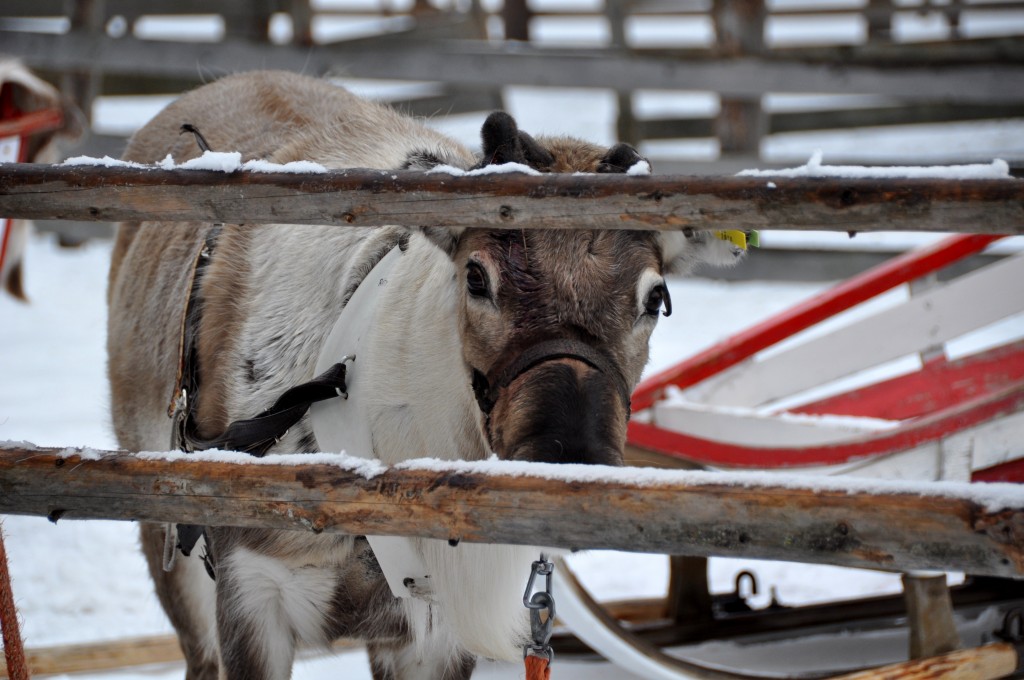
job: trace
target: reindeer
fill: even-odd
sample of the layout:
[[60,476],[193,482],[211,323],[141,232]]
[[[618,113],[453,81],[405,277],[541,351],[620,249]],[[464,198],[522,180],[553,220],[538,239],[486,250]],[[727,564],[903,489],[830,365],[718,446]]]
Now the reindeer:
[[[664,274],[688,269],[700,262],[731,263],[738,255],[728,243],[699,232],[515,230],[277,225],[121,223],[110,268],[108,349],[114,425],[121,447],[137,451],[166,449],[173,433],[167,397],[175,392],[183,314],[190,297],[202,314],[194,345],[200,387],[191,404],[198,437],[214,437],[233,421],[259,412],[291,386],[309,380],[331,327],[370,270],[390,251],[396,260],[353,368],[361,373],[372,455],[389,465],[414,456],[480,460],[495,454],[501,459],[621,465],[631,392],[648,358],[648,341],[659,315],[671,309]],[[297,643],[326,644],[342,636],[366,640],[375,680],[470,677],[477,657],[520,659],[529,628],[521,593],[538,549],[412,541],[433,579],[430,598],[395,598],[365,537],[211,527],[204,538],[216,561],[210,576],[195,553],[165,572],[162,551],[169,529],[145,524],[141,539],[160,600],[179,635],[191,680],[222,678],[257,680],[289,677]],[[253,72],[230,76],[181,96],[131,139],[125,159],[151,163],[170,154],[180,161],[200,154],[193,137],[178,134],[182,124],[195,125],[211,148],[280,163],[310,159],[331,168],[429,169],[440,164],[466,169],[516,161],[542,172],[624,172],[641,158],[634,148],[621,144],[608,149],[571,138],[532,138],[501,112],[489,116],[482,128],[482,155],[400,113],[323,81],[281,72]],[[321,447],[306,417],[270,448],[277,452],[313,452]],[[196,254],[212,245],[217,240],[197,286],[191,283]]]

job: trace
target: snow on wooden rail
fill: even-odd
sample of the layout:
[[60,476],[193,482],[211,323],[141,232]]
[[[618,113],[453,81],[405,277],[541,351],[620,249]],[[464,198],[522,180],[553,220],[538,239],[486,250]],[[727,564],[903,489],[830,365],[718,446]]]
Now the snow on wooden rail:
[[363,226],[396,225],[414,227],[425,225],[503,228],[766,229],[862,231],[889,230],[1024,234],[1024,182],[1012,179],[769,177],[726,177],[494,174],[462,177],[441,173],[364,170],[339,170],[313,174],[163,170],[147,168],[19,164],[0,164],[0,216],[29,219],[218,221],[228,223],[306,223]]
[[11,443],[0,447],[0,513],[42,515],[52,518],[144,520],[360,534],[408,535],[456,541],[524,544],[676,554],[736,556],[897,570],[943,569],[1024,579],[1024,486],[1007,484],[899,483],[844,479],[483,461],[474,463],[419,460],[388,468],[373,461],[332,454],[273,455],[262,459],[226,452],[135,454],[119,451],[63,450]]

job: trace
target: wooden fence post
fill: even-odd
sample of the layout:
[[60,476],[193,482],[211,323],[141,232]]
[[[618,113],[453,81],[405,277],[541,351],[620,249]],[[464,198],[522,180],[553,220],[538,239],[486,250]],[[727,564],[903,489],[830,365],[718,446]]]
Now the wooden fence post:
[[[735,58],[760,56],[765,50],[764,33],[766,10],[763,0],[714,0],[713,9],[717,47],[722,56]],[[720,110],[715,120],[715,131],[720,143],[720,158],[758,158],[760,154],[760,142],[768,127],[760,96],[733,97],[722,95],[720,99]]]
[[23,643],[20,634],[17,610],[14,603],[13,592],[10,580],[6,552],[4,544],[2,526],[0,526],[0,627],[3,641],[8,680],[28,680],[29,676],[24,651]]

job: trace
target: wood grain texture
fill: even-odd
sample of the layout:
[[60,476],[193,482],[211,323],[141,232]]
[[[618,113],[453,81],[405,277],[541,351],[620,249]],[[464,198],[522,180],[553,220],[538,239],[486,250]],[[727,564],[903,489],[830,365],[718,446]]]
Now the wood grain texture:
[[587,175],[488,175],[468,177],[395,171],[343,170],[314,174],[193,171],[23,164],[0,165],[0,214],[14,218],[106,221],[143,220],[318,224],[361,226],[399,225],[503,228],[708,229],[764,229],[856,231],[948,231],[974,233],[1024,233],[1024,182],[1016,180],[845,179],[803,179],[732,177]]
[[975,648],[955,651],[944,655],[911,661],[845,675],[837,676],[831,680],[995,680],[1008,677],[1018,670],[1018,650],[1010,643],[995,643]]
[[[173,635],[156,635],[85,643],[32,648],[25,650],[29,671],[33,678],[74,673],[97,672],[154,664],[164,664],[180,662],[184,659],[177,637]],[[300,648],[298,655],[301,659],[325,655],[336,651],[354,649],[362,646],[361,641],[342,639],[334,642],[328,647],[314,647]],[[6,676],[6,668],[0,659],[0,679]]]
[[580,481],[552,478],[553,466],[531,465],[528,473],[513,476],[462,469],[387,469],[369,478],[331,464],[282,465],[143,459],[126,452],[89,452],[84,459],[74,450],[42,449],[11,445],[0,449],[0,513],[40,515],[56,519],[126,519],[379,535],[401,535],[473,542],[543,545],[686,555],[737,556],[896,570],[941,569],[984,575],[1024,578],[1024,488],[1019,502],[995,512],[956,492],[953,486],[936,484],[934,493],[853,493],[816,489],[809,477],[807,488],[774,486],[760,477],[745,485],[723,483],[714,473],[676,473],[665,482],[645,483],[623,472],[603,481]]

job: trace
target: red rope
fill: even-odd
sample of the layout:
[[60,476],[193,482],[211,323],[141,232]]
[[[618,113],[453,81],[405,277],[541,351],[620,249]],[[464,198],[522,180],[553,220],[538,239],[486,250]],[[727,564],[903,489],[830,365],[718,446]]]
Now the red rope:
[[2,634],[7,671],[9,680],[30,680],[22,641],[20,636],[17,611],[14,604],[13,595],[9,576],[6,552],[4,547],[2,527],[0,527],[0,626]]
[[551,672],[548,659],[531,655],[525,656],[526,680],[550,680]]

